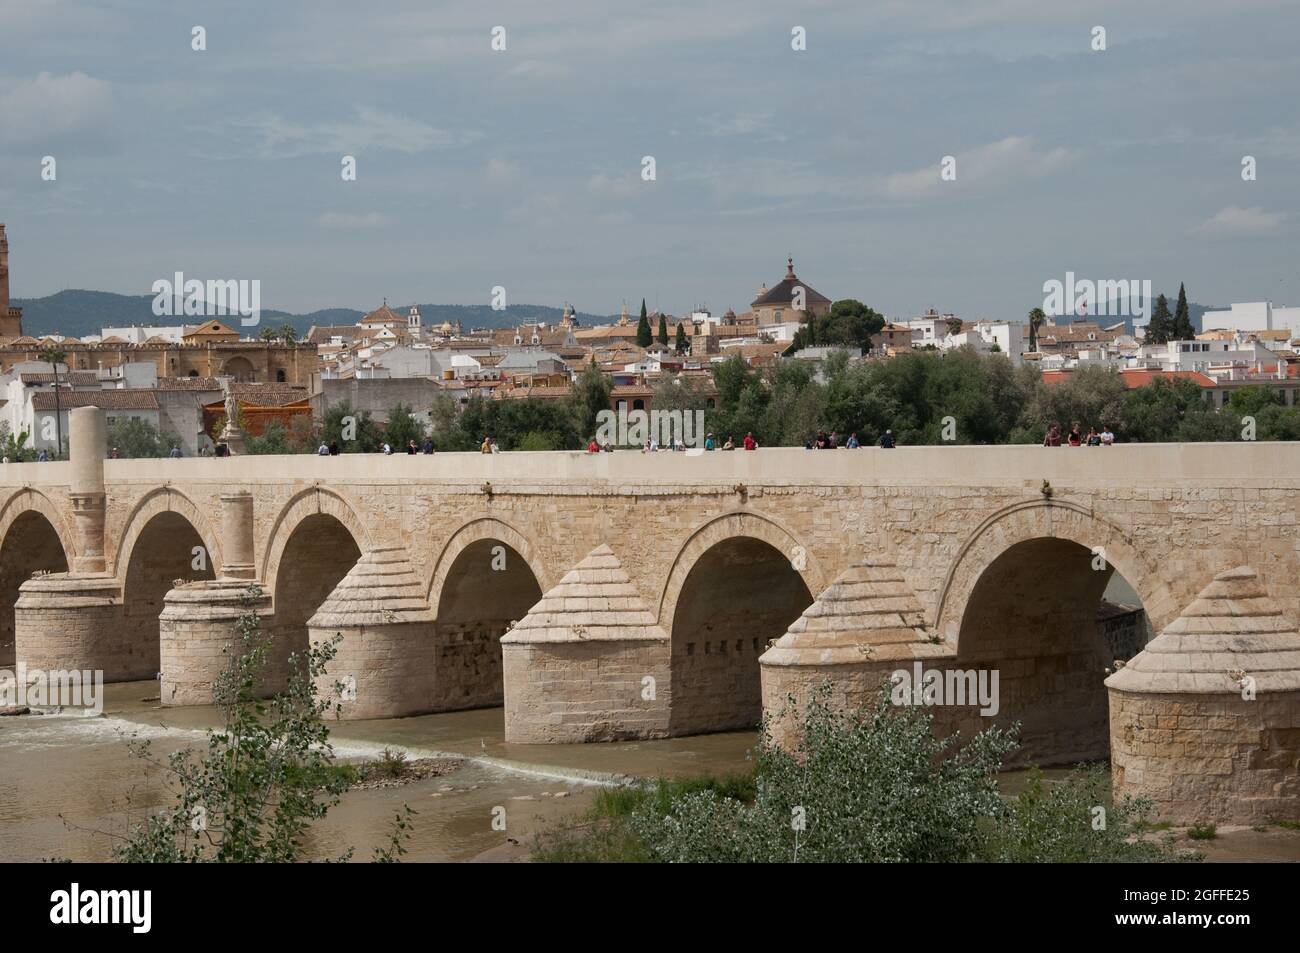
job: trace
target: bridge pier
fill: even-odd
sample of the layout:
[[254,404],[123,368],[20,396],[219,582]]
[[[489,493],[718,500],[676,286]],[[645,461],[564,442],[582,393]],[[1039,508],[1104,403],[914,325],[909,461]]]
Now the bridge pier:
[[102,671],[105,682],[155,677],[156,671],[150,659],[142,657],[122,634],[122,589],[117,580],[106,573],[104,459],[106,432],[103,412],[94,406],[71,410],[69,442],[72,476],[69,494],[74,516],[74,553],[70,572],[36,576],[21,584],[15,607],[15,657],[29,669]]
[[502,638],[505,706],[505,740],[510,743],[567,743],[668,737],[671,696],[670,644],[609,546],[597,547],[552,589]]
[[1114,795],[1150,797],[1161,820],[1179,824],[1251,824],[1300,819],[1300,637],[1250,567],[1244,566],[1218,574],[1186,610],[1142,651],[1108,679]]
[[[172,706],[212,704],[212,684],[229,665],[231,651],[237,648],[236,621],[247,612],[255,612],[265,623],[271,614],[271,596],[249,588],[256,585],[253,543],[253,495],[241,491],[222,494],[222,549],[225,559],[219,579],[184,584],[167,592],[159,619],[161,683],[161,704]],[[268,679],[267,690],[274,690]]]
[[894,564],[869,560],[850,567],[819,596],[760,659],[764,711],[772,716],[771,729],[774,742],[791,751],[799,746],[797,724],[809,701],[828,685],[827,705],[835,712],[872,708],[881,685],[899,668],[912,674],[914,663],[955,659],[954,649],[941,641],[932,641],[925,628],[923,608]]
[[448,709],[439,699],[434,613],[430,610],[420,581],[403,546],[378,547],[362,556],[306,624],[313,648],[338,637],[335,657],[316,680],[319,695],[337,700],[341,719],[388,718]]

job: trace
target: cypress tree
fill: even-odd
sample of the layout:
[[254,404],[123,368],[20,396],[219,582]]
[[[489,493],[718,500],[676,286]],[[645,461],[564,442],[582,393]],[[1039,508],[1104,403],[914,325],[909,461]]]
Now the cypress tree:
[[684,328],[683,323],[679,322],[676,329],[676,335],[675,344],[676,350],[680,353],[685,353],[688,348],[688,343]]
[[639,347],[644,348],[649,347],[652,342],[652,334],[648,319],[645,300],[643,297],[637,331],[637,335],[636,340]]
[[1148,324],[1144,340],[1144,344],[1163,344],[1169,341],[1174,330],[1174,320],[1170,313],[1166,297],[1162,293],[1157,299],[1154,310]]
[[666,345],[668,341],[668,335],[665,316],[661,313],[657,335],[657,340],[659,344]]
[[1173,337],[1178,340],[1190,340],[1195,338],[1195,330],[1190,320],[1187,298],[1184,285],[1180,282],[1180,289],[1175,313]]

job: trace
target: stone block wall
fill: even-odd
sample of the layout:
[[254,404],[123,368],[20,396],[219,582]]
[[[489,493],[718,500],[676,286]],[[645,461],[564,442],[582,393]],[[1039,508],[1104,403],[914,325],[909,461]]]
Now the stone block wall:
[[[508,743],[570,743],[668,737],[671,696],[668,647],[664,641],[641,640],[624,642],[573,642],[542,644],[505,644],[503,657],[506,710],[505,738]],[[654,678],[654,699],[643,698],[646,676]]]
[[503,703],[502,649],[500,641],[512,620],[504,619],[436,624],[434,640],[437,672],[434,710],[445,711],[496,706]]
[[1138,694],[1110,689],[1110,729],[1113,784],[1116,797],[1144,795],[1152,799],[1159,818],[1179,825],[1210,824],[1252,825],[1277,820],[1300,820],[1300,693],[1263,693],[1250,702],[1234,695]]

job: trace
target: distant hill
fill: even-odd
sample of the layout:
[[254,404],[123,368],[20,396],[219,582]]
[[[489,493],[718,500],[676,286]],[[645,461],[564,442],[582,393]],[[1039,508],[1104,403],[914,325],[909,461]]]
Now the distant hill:
[[[1085,320],[1096,323],[1103,327],[1107,327],[1123,322],[1129,334],[1133,332],[1133,318],[1120,316],[1115,312],[1127,310],[1123,299],[1110,301],[1108,308],[1109,314],[1105,315],[1090,313],[1084,318],[1075,315],[1074,321]],[[1221,310],[1221,306],[1214,305],[1208,306],[1189,301],[1188,306],[1189,317],[1193,326],[1198,333],[1203,330],[1202,318],[1206,311]],[[1172,294],[1166,294],[1171,315],[1175,312],[1177,304],[1177,290]],[[1153,300],[1145,312],[1144,324],[1154,309],[1155,301]],[[1133,301],[1134,310],[1143,303],[1139,297]],[[1056,323],[1066,323],[1062,318],[1058,317]]]
[[[98,333],[105,327],[154,326],[199,323],[203,319],[158,317],[152,311],[153,295],[134,296],[86,290],[66,290],[41,298],[13,298],[12,305],[23,309],[24,333],[37,337],[52,333],[78,337]],[[486,305],[418,304],[423,323],[427,326],[460,320],[465,329],[509,327],[533,321],[559,322],[563,309],[548,306],[512,305],[499,312]],[[354,325],[365,312],[346,308],[330,308],[301,315],[267,308],[261,311],[261,326],[279,327],[288,322],[302,335],[313,325]],[[611,321],[610,316],[593,315],[579,312],[578,317],[584,326]],[[256,336],[261,327],[246,329],[233,324],[236,330]],[[391,305],[395,311],[403,315],[410,309],[408,305]]]

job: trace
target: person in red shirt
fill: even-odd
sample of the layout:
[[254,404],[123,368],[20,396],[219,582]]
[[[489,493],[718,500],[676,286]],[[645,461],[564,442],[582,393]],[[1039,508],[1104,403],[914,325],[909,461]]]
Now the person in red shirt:
[[593,437],[586,449],[586,453],[599,453],[601,449],[596,439]]
[[758,445],[753,436],[751,431],[745,436],[743,443],[744,449],[748,451],[756,450]]

